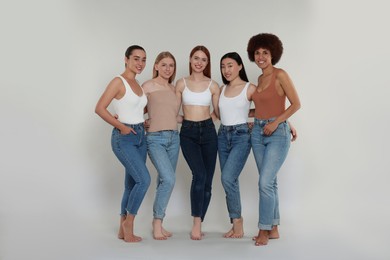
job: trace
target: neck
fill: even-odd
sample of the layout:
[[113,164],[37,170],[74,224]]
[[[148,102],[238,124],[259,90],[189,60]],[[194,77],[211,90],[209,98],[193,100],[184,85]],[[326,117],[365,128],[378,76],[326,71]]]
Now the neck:
[[154,77],[154,81],[159,84],[165,86],[169,86],[169,80],[161,77],[159,76],[155,78]]
[[190,76],[188,77],[191,79],[195,81],[200,81],[204,79],[205,77],[202,71],[201,73],[198,72],[192,72]]
[[227,85],[232,87],[241,85],[247,83],[244,81],[239,77],[236,77],[234,80],[230,81]]
[[135,80],[136,74],[133,72],[127,69],[121,74],[121,75],[126,78],[131,80]]
[[264,77],[268,76],[272,74],[274,70],[274,67],[272,66],[268,66],[268,67],[262,70],[262,74]]

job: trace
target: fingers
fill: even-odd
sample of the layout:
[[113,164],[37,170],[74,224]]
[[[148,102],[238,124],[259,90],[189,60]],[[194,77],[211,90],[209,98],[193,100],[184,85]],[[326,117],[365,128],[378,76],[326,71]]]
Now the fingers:
[[132,128],[130,128],[130,132],[136,135],[137,135],[137,132]]

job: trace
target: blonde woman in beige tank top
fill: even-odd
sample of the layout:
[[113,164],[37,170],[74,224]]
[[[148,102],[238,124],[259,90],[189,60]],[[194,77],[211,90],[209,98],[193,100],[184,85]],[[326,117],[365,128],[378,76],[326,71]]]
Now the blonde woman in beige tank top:
[[152,224],[153,230],[153,237],[157,240],[165,240],[173,235],[162,227],[163,221],[168,204],[175,182],[175,174],[180,146],[179,141],[179,134],[177,128],[177,123],[182,120],[178,113],[178,107],[174,86],[171,84],[175,78],[176,70],[176,62],[174,56],[168,52],[161,52],[156,58],[153,69],[153,78],[145,82],[142,86],[147,96],[148,102],[147,106],[148,118],[146,121],[147,129],[146,141],[148,153],[151,160],[157,171],[157,185],[153,209],[153,220]]

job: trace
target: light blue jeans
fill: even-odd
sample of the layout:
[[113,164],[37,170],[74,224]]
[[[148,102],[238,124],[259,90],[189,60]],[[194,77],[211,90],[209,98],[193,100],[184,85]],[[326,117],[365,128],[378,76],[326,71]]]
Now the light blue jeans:
[[136,132],[136,135],[132,133],[123,136],[118,129],[114,128],[112,132],[111,144],[113,152],[125,168],[125,172],[124,191],[121,206],[121,215],[124,216],[128,214],[136,215],[146,193],[151,181],[149,172],[146,166],[146,161],[147,149],[145,139],[145,135],[143,123],[133,125],[126,125],[133,128]]
[[247,123],[230,126],[225,126],[221,124],[218,133],[218,150],[221,172],[221,180],[226,196],[226,201],[230,219],[241,218],[241,204],[239,184],[239,177],[246,162],[251,148],[251,141],[250,131]]
[[153,208],[153,214],[155,219],[163,219],[165,216],[165,212],[174,186],[176,178],[175,174],[180,146],[179,135],[178,131],[174,130],[164,130],[166,131],[151,132],[147,133],[146,140],[147,138],[147,147],[149,156],[158,173],[157,180],[157,185],[155,198]]
[[259,207],[259,219],[258,228],[262,230],[271,230],[274,225],[279,225],[280,223],[279,205],[277,181],[277,174],[286,158],[290,145],[290,129],[287,122],[280,123],[276,130],[269,136],[264,135],[263,128],[268,122],[272,122],[274,119],[263,120],[255,118],[254,126],[252,130],[251,142],[253,151],[259,174],[259,183],[258,181],[260,198]]

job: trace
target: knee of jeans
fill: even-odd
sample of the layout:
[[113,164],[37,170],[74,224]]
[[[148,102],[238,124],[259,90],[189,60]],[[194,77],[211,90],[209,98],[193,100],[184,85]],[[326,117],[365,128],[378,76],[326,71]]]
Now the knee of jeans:
[[269,182],[265,182],[259,181],[259,187],[260,193],[267,195],[269,194],[273,194],[273,189],[274,185],[273,184]]
[[175,178],[173,177],[174,178],[169,178],[165,179],[163,183],[164,183],[164,185],[172,189],[174,187],[175,183]]
[[148,187],[149,187],[151,182],[151,178],[150,175],[145,176],[143,177],[141,182],[143,186]]
[[230,187],[234,185],[235,181],[230,177],[226,175],[221,175],[221,180],[222,184],[226,189],[226,187]]

